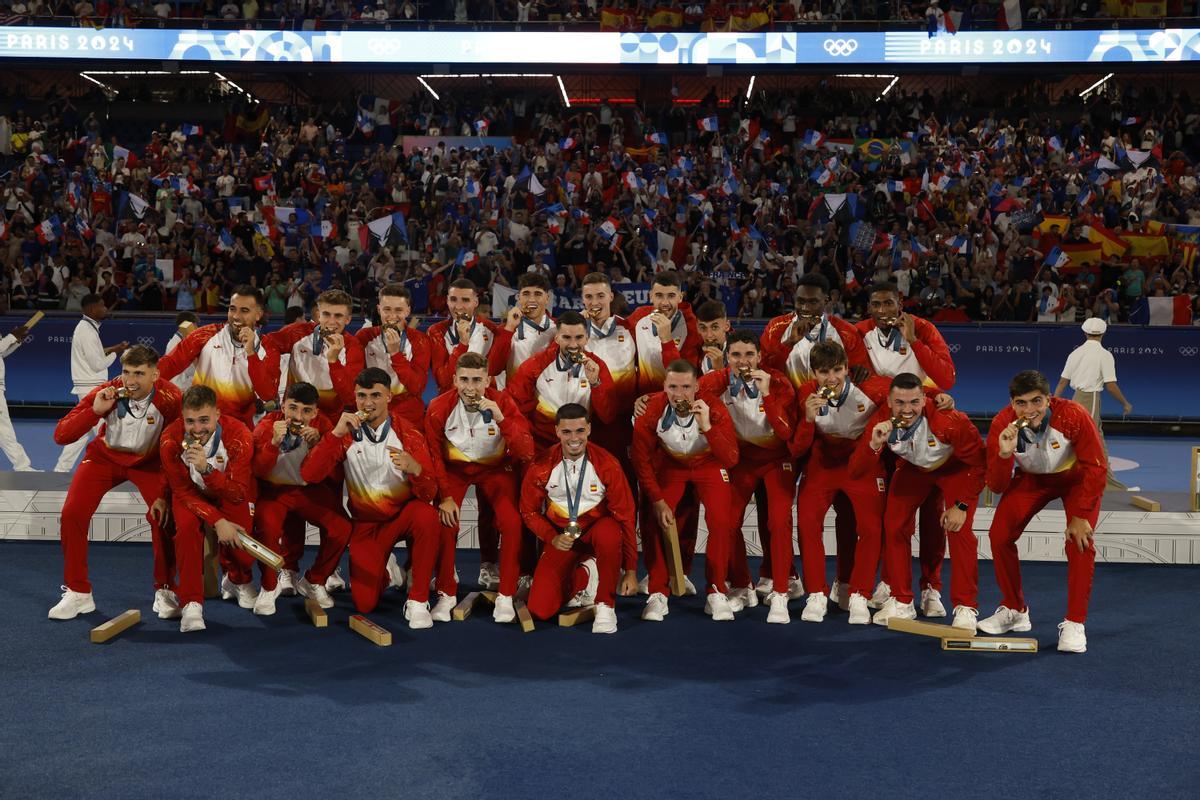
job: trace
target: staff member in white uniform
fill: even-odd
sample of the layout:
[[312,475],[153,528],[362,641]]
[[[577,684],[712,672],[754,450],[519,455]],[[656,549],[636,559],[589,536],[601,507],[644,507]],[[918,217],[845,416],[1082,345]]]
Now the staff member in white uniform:
[[27,328],[23,325],[13,329],[11,333],[0,339],[0,447],[11,462],[14,471],[27,472],[41,471],[33,468],[25,450],[18,440],[8,410],[5,393],[5,369],[4,360],[20,346],[28,334]]
[[[1117,383],[1114,356],[1100,344],[1108,324],[1097,318],[1089,318],[1081,326],[1088,339],[1069,354],[1054,394],[1055,398],[1063,396],[1068,383],[1074,392],[1073,399],[1089,411],[1096,424],[1107,460],[1107,445],[1102,431],[1101,412],[1102,391],[1106,390],[1122,405],[1124,415],[1131,415],[1133,407],[1124,396]],[[1111,462],[1108,462],[1107,482],[1109,487],[1122,491],[1128,488],[1112,474]]]
[[[124,341],[106,348],[102,343],[99,332],[100,326],[107,314],[107,308],[99,294],[89,294],[82,299],[83,317],[77,325],[72,338],[71,355],[71,368],[73,384],[72,393],[80,399],[108,380],[108,368],[128,346],[128,342]],[[74,467],[81,453],[100,426],[99,422],[91,433],[64,447],[55,467],[55,472],[68,472]]]

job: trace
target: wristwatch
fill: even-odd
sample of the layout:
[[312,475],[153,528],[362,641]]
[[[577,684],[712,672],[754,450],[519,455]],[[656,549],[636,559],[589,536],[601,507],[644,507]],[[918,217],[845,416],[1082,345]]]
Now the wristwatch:
[[953,505],[959,510],[965,512],[969,511],[969,504],[962,501],[958,501]]

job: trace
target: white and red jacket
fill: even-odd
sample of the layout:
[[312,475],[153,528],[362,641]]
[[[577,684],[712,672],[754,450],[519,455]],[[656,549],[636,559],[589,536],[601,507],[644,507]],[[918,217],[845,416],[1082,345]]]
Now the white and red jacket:
[[946,342],[934,324],[927,320],[909,315],[914,323],[915,341],[909,342],[905,340],[901,329],[897,325],[886,337],[877,328],[874,319],[865,319],[855,325],[860,333],[874,372],[878,375],[890,378],[902,373],[916,374],[924,382],[947,392],[955,385],[956,371]]
[[508,383],[507,391],[530,423],[533,433],[543,442],[556,440],[555,416],[559,408],[570,403],[578,403],[593,413],[593,422],[611,423],[617,416],[617,398],[612,378],[604,362],[591,353],[584,352],[584,358],[598,364],[600,381],[593,387],[589,381],[582,364],[574,364],[562,353],[556,343],[552,343],[547,349],[524,361]]
[[422,396],[426,386],[431,362],[431,347],[429,337],[424,333],[411,326],[404,329],[399,350],[395,353],[388,353],[382,327],[372,325],[357,332],[356,337],[363,349],[366,368],[374,367],[382,369],[391,376],[392,405],[406,413],[410,422],[419,419],[424,409]]
[[181,394],[177,387],[169,381],[160,377],[155,383],[150,395],[139,401],[127,399],[118,401],[103,418],[92,411],[96,394],[109,387],[120,388],[124,383],[119,377],[93,389],[55,426],[54,439],[56,444],[65,445],[75,442],[90,432],[99,421],[104,423],[98,436],[87,445],[84,459],[99,459],[123,467],[131,467],[157,463],[159,456],[160,437],[167,426],[179,418]]
[[671,339],[665,342],[661,340],[653,323],[647,318],[657,310],[652,306],[644,306],[636,309],[628,319],[628,325],[634,332],[637,350],[638,368],[638,392],[642,394],[661,390],[667,367],[671,362],[681,358],[697,365],[701,354],[701,341],[696,318],[689,303],[682,302],[672,320]]
[[738,440],[739,457],[742,462],[753,461],[789,459],[789,445],[795,433],[796,423],[795,391],[785,376],[776,370],[766,370],[770,376],[769,391],[765,397],[759,395],[753,381],[747,388],[736,375],[731,379],[729,366],[706,374],[700,381],[700,395],[719,397],[732,419]]
[[635,421],[632,450],[633,461],[641,490],[650,502],[662,500],[660,473],[666,467],[698,469],[709,467],[727,469],[736,465],[739,457],[737,436],[732,419],[719,399],[709,395],[697,396],[707,403],[710,409],[711,429],[706,433],[699,432],[698,419],[692,415],[683,420],[677,417],[664,391],[649,398],[644,414]]
[[528,463],[534,457],[534,445],[527,420],[521,414],[514,401],[504,392],[489,387],[483,395],[499,404],[503,420],[485,419],[485,413],[467,410],[456,390],[447,391],[432,400],[425,416],[425,435],[443,499],[450,495],[445,478],[448,470],[469,481],[490,469],[509,469]]
[[213,389],[217,396],[218,409],[222,414],[236,417],[248,427],[256,412],[256,399],[272,400],[277,397],[280,378],[278,358],[269,353],[260,335],[254,351],[246,352],[239,341],[233,340],[228,323],[216,323],[198,328],[158,361],[158,368],[162,379],[170,380],[194,364],[193,385],[203,385]]
[[[252,462],[252,473],[262,482],[282,487],[307,485],[301,474],[301,467],[311,449],[303,437],[286,435],[278,445],[272,442],[274,435],[274,423],[283,419],[283,413],[276,411],[263,417],[253,431],[254,452]],[[332,425],[322,414],[317,414],[311,424],[323,436],[331,430]]]
[[[471,351],[484,356],[489,355],[501,326],[487,318],[475,318],[472,323],[471,331],[468,341],[459,341],[456,330],[450,319],[438,321],[427,330],[430,344],[433,376],[439,393],[449,390],[453,385],[454,374],[459,356]],[[491,369],[489,363],[489,374],[495,374]]]
[[1097,511],[1107,480],[1107,462],[1097,428],[1090,414],[1077,402],[1051,397],[1049,413],[1042,430],[1026,429],[1018,432],[1019,441],[1017,450],[1008,459],[999,456],[999,435],[1016,417],[1014,409],[1008,405],[993,418],[987,441],[987,486],[997,493],[1007,491],[1016,472],[1035,476],[1057,476],[1069,487],[1063,497],[1064,509],[1069,517],[1088,518]]
[[796,389],[813,376],[808,360],[812,347],[819,342],[832,341],[843,345],[850,368],[860,366],[869,370],[871,365],[860,334],[855,326],[842,319],[825,315],[794,345],[785,344],[798,320],[796,313],[776,317],[769,322],[760,339],[760,349],[765,365],[785,373]]
[[585,349],[604,362],[611,376],[618,415],[630,413],[637,393],[638,365],[638,352],[633,329],[624,318],[611,316],[604,323],[597,325],[588,319],[587,326],[589,338]]
[[324,414],[335,420],[347,406],[353,406],[355,401],[354,381],[366,366],[363,349],[358,339],[348,331],[343,332],[343,347],[335,361],[330,362],[324,353],[325,345],[318,332],[317,324],[310,321],[298,321],[264,337],[266,345],[277,354],[276,358],[285,354],[289,355],[287,386],[303,381],[313,385],[319,392],[318,408]]
[[229,516],[228,511],[232,507],[252,504],[255,498],[255,484],[252,474],[252,460],[253,444],[250,430],[233,416],[221,415],[216,430],[205,445],[208,464],[213,468],[205,476],[183,460],[183,445],[184,429],[182,420],[175,421],[162,433],[161,458],[174,502],[180,503],[203,522],[213,525],[218,521]]
[[577,490],[582,479],[577,522],[585,533],[599,518],[610,517],[620,526],[622,537],[622,563],[626,570],[636,569],[637,549],[635,529],[636,507],[628,481],[617,459],[601,447],[589,442],[586,448],[587,462],[582,477],[577,471],[583,464],[583,458],[567,464],[563,459],[561,444],[556,445],[540,455],[530,466],[523,481],[520,502],[520,511],[525,524],[538,538],[547,543],[562,532],[570,520],[568,494]]
[[[392,411],[376,431],[363,424],[358,440],[351,434],[339,437],[329,431],[312,450],[301,467],[301,476],[307,483],[317,483],[333,475],[339,464],[343,467],[345,483],[352,519],[362,522],[385,522],[393,520],[410,499],[432,503],[438,491],[436,474],[425,440],[421,433],[396,412]],[[390,453],[393,449],[409,453],[421,467],[420,475],[411,475],[394,465]]]
[[529,359],[547,349],[553,342],[556,331],[554,320],[547,312],[540,321],[535,321],[522,316],[515,331],[510,331],[504,326],[499,326],[496,331],[496,341],[489,354],[489,373],[503,378],[498,378],[498,385],[502,387],[513,378],[519,367]]

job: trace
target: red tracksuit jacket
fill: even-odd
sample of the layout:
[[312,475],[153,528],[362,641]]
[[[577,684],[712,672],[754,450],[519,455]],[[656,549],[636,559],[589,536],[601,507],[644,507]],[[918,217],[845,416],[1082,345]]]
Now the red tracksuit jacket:
[[426,386],[431,362],[431,344],[427,335],[413,327],[407,327],[404,332],[405,339],[397,353],[388,353],[380,326],[371,326],[357,332],[356,337],[364,352],[365,366],[383,368],[392,375],[392,404],[409,412],[409,418],[414,420],[420,417],[424,407],[422,396]]
[[735,399],[726,394],[729,388],[730,368],[726,367],[703,376],[700,381],[700,395],[718,398],[725,403],[733,421],[738,440],[740,461],[754,461],[788,459],[790,442],[794,436],[797,420],[795,392],[791,384],[781,372],[769,369],[765,370],[770,375],[769,392],[765,397],[760,397],[761,418],[765,418],[766,426],[742,419],[734,410]]
[[[346,407],[355,405],[355,380],[365,367],[365,358],[362,346],[357,338],[348,331],[343,332],[344,349],[337,361],[330,362],[322,356],[314,356],[310,339],[317,327],[316,323],[309,321],[298,321],[264,337],[264,344],[274,352],[276,362],[284,354],[290,354],[287,386],[303,381],[314,384],[319,392],[319,410],[333,420],[337,418]],[[307,374],[309,364],[317,359],[321,360],[317,375]],[[319,373],[327,366],[329,385],[323,382],[324,375]],[[306,363],[299,363],[302,358]]]
[[[554,402],[546,402],[538,385],[543,372],[551,369],[561,353],[557,344],[551,344],[549,348],[526,361],[519,367],[506,389],[539,438],[544,441],[556,439],[556,433],[554,416],[560,406],[570,402],[578,402],[574,397],[587,400],[583,405],[590,408],[594,422],[611,423],[615,419],[618,408],[614,382],[606,364],[591,353],[585,353],[585,358],[596,363],[600,369],[599,384],[584,390],[581,385],[587,383],[587,377],[579,364],[579,378],[570,378],[571,369],[548,377],[560,383],[559,387],[545,386],[546,390],[565,393],[561,396],[553,398]],[[577,386],[569,386],[572,380],[580,382]]]
[[658,475],[664,466],[674,465],[696,469],[710,466],[729,469],[736,465],[739,457],[737,437],[732,420],[720,400],[709,395],[697,397],[709,404],[712,427],[706,434],[696,433],[706,441],[706,446],[696,454],[683,459],[670,454],[659,442],[658,427],[668,404],[667,395],[660,392],[650,398],[644,414],[636,420],[634,427],[632,454],[640,488],[651,503],[664,499]]
[[[108,387],[119,387],[123,385],[121,379],[117,378],[95,388],[57,423],[54,433],[54,442],[59,445],[67,445],[88,434],[101,418],[92,409],[96,395]],[[100,430],[99,435],[88,444],[85,451],[85,458],[105,461],[123,467],[131,467],[156,463],[159,459],[161,434],[149,441],[146,449],[139,451],[114,449],[107,441],[108,422]],[[158,425],[161,420],[160,430],[165,431],[168,426],[179,418],[181,393],[175,385],[160,377],[154,384],[154,396],[150,403],[157,412],[148,412],[142,423],[149,425]],[[116,414],[116,405],[108,414]]]
[[182,460],[184,430],[182,419],[172,423],[163,434],[161,446],[162,462],[174,500],[181,503],[192,513],[204,522],[213,525],[226,516],[214,505],[214,501],[221,505],[238,505],[252,503],[255,497],[255,485],[252,473],[252,458],[253,444],[250,431],[239,421],[231,416],[221,415],[219,421],[221,436],[220,448],[225,450],[227,460],[224,469],[213,469],[203,478],[204,486],[203,491],[194,483],[187,465]]
[[[469,351],[469,343],[450,338],[454,331],[450,319],[440,321],[429,327],[428,334],[430,345],[433,376],[439,393],[452,389],[454,374],[459,357]],[[491,319],[477,317],[474,324],[478,327],[482,327],[478,335],[481,350],[475,350],[487,358],[501,327]],[[491,372],[489,363],[489,374],[497,374]]]
[[534,444],[528,423],[507,393],[488,387],[483,395],[499,404],[504,420],[496,424],[485,426],[480,419],[481,434],[493,436],[492,429],[503,439],[504,448],[492,458],[477,461],[467,460],[471,457],[452,444],[447,434],[448,419],[460,405],[457,389],[448,391],[432,400],[425,416],[425,434],[434,470],[438,478],[440,498],[451,496],[445,479],[448,469],[468,480],[489,469],[515,467],[528,463],[534,457]]
[[[884,364],[876,352],[876,347],[883,347],[877,338],[873,343],[868,337],[876,336],[876,322],[872,319],[861,320],[856,326],[863,338],[864,346],[876,374],[891,377],[902,372],[909,371],[931,382],[943,391],[952,389],[956,380],[956,370],[948,347],[944,339],[933,323],[925,319],[909,315],[914,322],[915,342],[897,342],[900,349],[894,358],[886,359],[893,364]],[[912,363],[905,358],[907,349],[915,357],[917,369],[912,369]]]
[[[796,314],[790,313],[773,318],[766,327],[760,339],[760,350],[763,364],[784,373],[798,390],[805,380],[811,377],[806,371],[794,373],[788,366],[789,357],[795,345],[790,346],[783,344],[789,328],[796,319]],[[862,341],[861,335],[855,326],[841,318],[826,316],[829,326],[835,332],[847,355],[847,360],[850,367],[860,366],[872,370],[871,363]]]
[[638,332],[639,324],[655,311],[654,306],[644,306],[635,310],[628,319],[628,328],[633,331],[637,345],[638,383],[638,394],[644,394],[661,390],[667,366],[680,358],[698,366],[701,355],[701,340],[695,315],[689,303],[681,302],[677,311],[681,315],[684,334],[680,344],[675,341],[678,336],[673,328],[673,339],[663,343],[655,333]]
[[[284,486],[301,486],[306,484],[283,483],[272,476],[281,453],[279,446],[272,442],[274,423],[283,418],[283,412],[276,411],[268,414],[261,419],[252,434],[254,449],[252,460],[252,473],[258,480],[275,485]],[[332,424],[321,414],[317,414],[311,424],[323,436],[331,430]]]
[[220,414],[236,417],[246,426],[250,425],[256,412],[256,398],[272,400],[277,397],[280,377],[278,360],[263,345],[251,353],[245,353],[240,346],[234,346],[226,323],[216,323],[199,328],[185,338],[170,352],[160,358],[158,365],[161,378],[169,381],[195,363],[196,370],[192,385],[206,385],[216,392]]

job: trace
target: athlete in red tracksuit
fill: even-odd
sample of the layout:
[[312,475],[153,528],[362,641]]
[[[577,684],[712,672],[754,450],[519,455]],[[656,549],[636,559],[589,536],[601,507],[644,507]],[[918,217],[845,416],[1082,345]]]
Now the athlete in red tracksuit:
[[615,596],[622,565],[626,570],[620,592],[627,596],[637,592],[635,510],[633,498],[618,460],[587,439],[590,429],[586,410],[578,404],[566,404],[556,414],[559,443],[541,455],[528,470],[522,485],[521,512],[526,524],[545,544],[536,569],[528,601],[529,612],[543,620],[555,615],[569,597],[572,605],[596,605],[593,633],[616,633]]
[[534,458],[534,444],[527,423],[508,394],[490,387],[486,361],[480,355],[471,353],[458,359],[455,388],[440,395],[431,402],[425,420],[425,431],[438,484],[439,506],[442,523],[452,529],[453,534],[443,546],[439,571],[453,573],[460,509],[469,487],[475,485],[477,498],[486,498],[497,528],[500,532],[499,596],[497,600],[495,618],[502,622],[512,622],[516,615],[511,601],[517,590],[520,574],[532,574],[534,549],[524,543],[518,500],[520,470]]
[[422,427],[425,407],[422,395],[427,383],[431,360],[430,339],[426,334],[409,325],[411,306],[411,295],[408,289],[399,284],[388,284],[380,290],[378,312],[382,324],[361,329],[355,336],[363,348],[366,366],[381,368],[391,376],[393,397],[391,405],[415,427]]
[[203,630],[203,525],[213,526],[220,545],[220,558],[226,574],[223,590],[233,589],[241,608],[253,608],[255,594],[251,579],[252,557],[236,543],[238,530],[250,533],[253,527],[252,507],[255,489],[251,464],[253,445],[250,431],[238,419],[218,413],[216,395],[208,386],[194,385],[183,394],[181,417],[163,432],[160,452],[172,499],[172,514],[175,530],[174,546],[178,567],[178,596],[182,610],[181,631]]
[[[557,442],[555,417],[559,408],[571,403],[579,404],[592,413],[597,422],[605,425],[615,423],[617,407],[613,380],[604,362],[584,349],[587,342],[587,331],[585,319],[576,312],[567,312],[558,321],[555,341],[546,350],[531,357],[522,364],[509,382],[507,391],[530,423],[532,432],[540,449],[553,446]],[[583,363],[575,363],[571,358],[575,354],[582,358]]]
[[[1107,462],[1095,423],[1088,411],[1073,401],[1050,397],[1050,387],[1045,377],[1034,370],[1016,374],[1010,385],[1011,405],[999,412],[992,421],[987,442],[987,486],[1001,495],[989,532],[995,573],[1004,600],[994,615],[979,622],[979,629],[992,634],[1031,630],[1029,614],[1022,591],[1017,542],[1031,520],[1051,501],[1061,498],[1067,518],[1066,539],[1068,606],[1064,622],[1060,626],[1059,650],[1074,652],[1086,652],[1084,629],[1094,571],[1095,549],[1092,540],[1106,483]],[[1029,422],[1023,431],[1014,424],[1019,419]]]
[[[927,387],[947,392],[955,386],[956,370],[947,344],[933,323],[903,312],[898,289],[894,283],[878,283],[868,290],[868,317],[857,324],[873,369],[877,375],[890,378],[905,371],[917,375]],[[922,611],[928,616],[944,616],[945,612],[940,602],[941,566],[945,556],[945,540],[940,521],[942,500],[934,493],[921,508],[919,514],[919,559],[921,566]],[[887,574],[870,603],[876,606],[885,601],[888,593]]]
[[[758,339],[752,332],[739,331],[729,335],[725,357],[730,365],[708,373],[700,379],[699,391],[702,396],[718,398],[725,406],[733,422],[738,440],[739,462],[729,471],[731,476],[733,533],[731,539],[732,560],[730,574],[733,591],[748,606],[757,605],[757,598],[749,571],[741,524],[749,501],[761,484],[765,489],[765,510],[770,533],[761,537],[772,550],[772,577],[774,586],[786,587],[792,570],[793,550],[792,502],[796,477],[789,446],[796,429],[795,394],[790,383],[781,372],[761,369]],[[787,590],[781,593],[772,592],[767,596],[771,609],[768,622],[787,623]]]
[[[343,510],[341,495],[329,481],[311,485],[302,478],[301,467],[310,450],[333,427],[318,410],[319,393],[311,384],[300,382],[288,387],[282,411],[267,414],[254,429],[253,473],[258,480],[258,497],[255,517],[256,537],[278,552],[283,546],[285,520],[290,515],[319,527],[321,539],[317,556],[311,567],[296,583],[295,589],[300,595],[317,600],[326,609],[334,605],[325,588],[325,583],[337,566],[347,546],[351,532],[350,521]],[[275,602],[282,588],[275,571],[269,569],[262,574],[262,586],[255,603],[254,614],[270,615],[275,612]]]
[[[912,603],[911,554],[912,521],[918,509],[934,490],[941,490],[946,507],[941,520],[949,540],[952,565],[952,602],[956,605],[953,626],[975,631],[978,586],[977,541],[971,525],[984,480],[985,456],[979,433],[965,415],[957,411],[926,408],[933,403],[927,398],[921,380],[910,372],[893,377],[887,405],[879,409],[869,424],[869,435],[863,437],[851,458],[851,475],[860,478],[878,471],[885,446],[899,459],[887,496],[883,546],[889,576],[893,578],[892,595],[872,620],[883,626],[891,616],[912,619],[917,615]],[[899,428],[892,425],[892,418],[900,420]]]
[[489,353],[489,371],[496,376],[496,386],[504,389],[514,376],[518,368],[530,358],[548,348],[554,339],[556,333],[553,319],[549,313],[549,306],[553,298],[549,281],[545,276],[535,273],[525,273],[518,281],[518,290],[515,306],[508,311],[505,324],[497,329],[495,343]]
[[[493,346],[500,327],[491,319],[476,317],[479,301],[478,290],[469,279],[457,279],[450,284],[447,294],[447,306],[451,318],[434,323],[428,330],[433,376],[439,395],[453,388],[457,361],[464,353],[473,352],[487,358]],[[497,589],[499,584],[499,531],[492,522],[494,515],[484,498],[477,498],[478,518],[477,531],[481,563],[479,583],[483,589]]]
[[[803,276],[797,284],[794,313],[778,316],[768,323],[760,340],[763,366],[784,372],[798,392],[803,384],[813,377],[809,361],[811,349],[820,342],[831,341],[840,344],[846,353],[852,379],[862,382],[870,375],[870,364],[857,329],[850,323],[828,314],[829,284],[824,277],[813,272]],[[853,507],[843,496],[837,496],[834,501],[838,583],[834,585],[835,594],[850,579],[857,536]],[[835,602],[844,603],[847,599],[837,595]]]
[[[90,433],[99,420],[104,422],[100,435],[88,444],[84,457],[74,472],[62,509],[60,535],[64,558],[64,592],[61,601],[49,612],[50,619],[68,619],[95,609],[87,568],[88,531],[93,516],[105,494],[127,480],[135,484],[148,507],[154,554],[155,609],[162,617],[178,615],[178,603],[172,590],[174,567],[173,551],[161,528],[167,507],[166,484],[159,459],[159,441],[162,431],[179,416],[180,393],[174,385],[158,376],[156,352],[149,348],[137,345],[122,353],[122,376],[91,391],[57,425],[54,434],[56,444],[67,445]],[[118,389],[128,390],[128,397],[118,399]]]
[[266,312],[261,290],[248,286],[240,286],[235,289],[230,301],[226,323],[208,325],[198,328],[185,338],[172,350],[160,358],[158,366],[161,378],[170,380],[190,367],[195,366],[193,385],[207,386],[216,393],[218,406],[222,414],[236,418],[250,428],[259,403],[277,399],[280,378],[278,360],[269,354],[256,330]]
[[[330,477],[341,464],[351,511],[352,529],[350,548],[351,590],[356,609],[362,614],[374,610],[387,584],[386,562],[399,538],[408,538],[413,565],[404,614],[411,628],[430,628],[434,620],[428,605],[431,578],[445,537],[454,537],[453,530],[442,525],[432,502],[437,493],[437,477],[424,437],[398,413],[390,412],[391,378],[379,368],[367,368],[355,380],[355,402],[358,411],[367,415],[365,420],[346,412],[311,451],[300,469],[304,481],[314,484]],[[449,612],[455,601],[456,586],[452,572],[438,575],[438,611]]]
[[[886,488],[884,462],[877,463],[865,474],[853,477],[849,468],[850,457],[877,409],[886,405],[891,380],[872,376],[859,384],[850,378],[844,348],[832,341],[815,345],[809,359],[816,376],[803,384],[799,392],[802,417],[792,444],[794,454],[807,460],[797,499],[797,524],[803,567],[804,584],[810,595],[801,619],[818,623],[825,618],[829,589],[826,579],[823,535],[825,514],[838,496],[853,506],[857,537],[848,587],[840,592],[848,598],[851,624],[866,624],[871,621],[865,598],[870,598],[880,558]],[[832,394],[828,399],[819,394],[823,388]]]
[[636,475],[630,456],[632,437],[632,413],[637,391],[638,362],[637,347],[632,327],[625,318],[612,315],[613,292],[610,279],[603,273],[595,272],[584,276],[581,293],[588,334],[586,350],[605,364],[611,376],[615,423],[594,428],[588,440],[599,445],[620,461],[632,488],[636,491]]
[[733,612],[743,607],[739,599],[726,597],[731,538],[733,534],[732,495],[728,470],[738,463],[737,435],[731,417],[717,397],[698,397],[698,372],[693,364],[679,360],[668,365],[663,392],[651,396],[642,415],[635,421],[633,451],[640,486],[650,511],[643,519],[643,542],[649,574],[650,596],[642,618],[659,622],[667,612],[668,570],[665,560],[662,528],[675,523],[677,507],[687,487],[692,486],[704,507],[709,539],[706,556],[707,611],[717,620],[733,620]]

